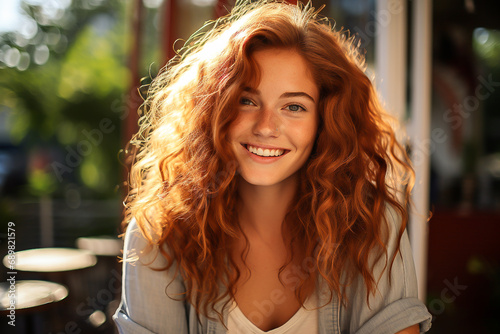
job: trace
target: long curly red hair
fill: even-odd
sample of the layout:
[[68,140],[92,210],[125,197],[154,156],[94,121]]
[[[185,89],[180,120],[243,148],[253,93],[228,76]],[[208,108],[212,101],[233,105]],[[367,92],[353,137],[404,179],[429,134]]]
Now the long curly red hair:
[[294,5],[273,1],[259,1],[255,3],[238,4],[229,15],[210,23],[189,39],[179,53],[155,79],[151,85],[144,106],[145,112],[140,119],[140,130],[131,143],[138,149],[130,174],[130,188],[126,203],[124,226],[133,218],[151,245],[158,245],[170,268],[182,275],[186,286],[185,298],[201,313],[207,315],[210,309],[217,311],[214,306],[217,302],[233,298],[240,273],[230,254],[231,241],[241,232],[235,210],[237,198],[236,179],[238,165],[227,140],[229,127],[236,116],[236,105],[243,88],[250,82],[258,82],[259,72],[252,55],[255,51],[273,47],[286,48],[299,52],[309,65],[320,91],[318,134],[311,156],[301,169],[297,194],[287,213],[284,223],[291,235],[291,241],[302,245],[303,253],[289,256],[313,259],[316,270],[308,270],[308,279],[303,280],[296,291],[299,300],[303,303],[306,280],[321,275],[332,293],[344,302],[343,290],[358,275],[362,275],[369,295],[375,292],[377,279],[372,273],[373,259],[386,261],[388,271],[397,253],[389,254],[386,247],[387,206],[397,211],[402,221],[398,236],[403,234],[407,221],[407,204],[413,180],[413,172],[404,149],[397,141],[386,114],[379,103],[370,79],[364,74],[364,60],[351,37],[345,32],[337,31],[309,5]]

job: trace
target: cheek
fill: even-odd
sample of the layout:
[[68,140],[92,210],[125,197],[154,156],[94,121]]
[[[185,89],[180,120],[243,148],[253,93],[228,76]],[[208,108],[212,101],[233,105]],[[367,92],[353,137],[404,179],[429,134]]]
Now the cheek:
[[244,123],[240,117],[237,117],[231,124],[228,131],[230,139],[235,139],[242,131],[243,125]]
[[295,127],[291,137],[298,147],[299,146],[306,148],[312,148],[313,145],[316,138],[317,125],[316,122],[312,122],[308,124],[303,124],[300,126]]

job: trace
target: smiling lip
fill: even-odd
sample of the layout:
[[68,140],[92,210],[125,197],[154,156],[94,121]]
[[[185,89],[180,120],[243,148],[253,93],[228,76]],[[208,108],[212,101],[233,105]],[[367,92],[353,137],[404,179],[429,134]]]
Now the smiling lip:
[[[285,149],[281,149],[285,151],[282,155],[278,156],[270,156],[266,157],[264,156],[260,156],[251,152],[247,149],[247,145],[253,146],[255,145],[249,144],[241,144],[242,147],[252,160],[259,163],[263,163],[265,164],[272,163],[280,159],[290,152],[290,150]],[[254,146],[259,148],[276,149],[280,149],[278,148],[274,148],[262,146],[256,146],[258,145]]]
[[248,145],[258,148],[266,149],[273,150],[271,149],[278,150],[284,150],[285,152],[290,151],[290,150],[280,147],[274,147],[266,145],[261,145],[250,143],[242,143],[241,145],[247,148]]

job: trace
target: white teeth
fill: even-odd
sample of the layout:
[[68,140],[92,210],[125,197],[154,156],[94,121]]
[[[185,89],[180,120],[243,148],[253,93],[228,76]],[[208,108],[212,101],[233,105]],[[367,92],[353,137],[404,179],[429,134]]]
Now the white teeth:
[[257,155],[266,157],[273,156],[281,156],[284,152],[284,150],[278,149],[266,149],[258,148],[248,145],[247,144],[247,149],[252,153],[257,154]]

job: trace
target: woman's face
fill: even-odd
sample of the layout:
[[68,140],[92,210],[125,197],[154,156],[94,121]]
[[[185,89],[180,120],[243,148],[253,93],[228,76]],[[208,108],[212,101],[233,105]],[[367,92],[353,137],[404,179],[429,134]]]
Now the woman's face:
[[257,87],[246,87],[239,98],[237,110],[238,116],[230,126],[229,135],[231,146],[239,164],[239,171],[244,180],[251,184],[264,186],[276,184],[282,182],[294,174],[302,167],[309,157],[315,141],[318,124],[318,107],[319,91],[305,60],[295,50],[274,48],[255,52],[253,56],[261,71],[261,80]]

